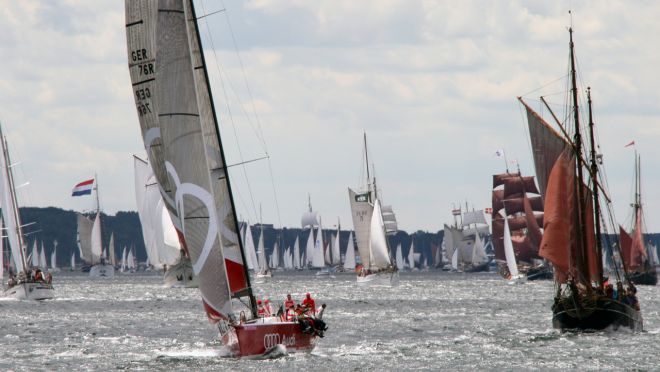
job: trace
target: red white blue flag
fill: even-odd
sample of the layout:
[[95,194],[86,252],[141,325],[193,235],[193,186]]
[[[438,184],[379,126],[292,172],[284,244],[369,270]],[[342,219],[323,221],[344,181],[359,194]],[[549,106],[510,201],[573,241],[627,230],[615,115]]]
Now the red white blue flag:
[[93,186],[94,182],[94,179],[90,179],[85,181],[81,182],[74,186],[71,197],[72,196],[77,196],[88,195],[92,193]]

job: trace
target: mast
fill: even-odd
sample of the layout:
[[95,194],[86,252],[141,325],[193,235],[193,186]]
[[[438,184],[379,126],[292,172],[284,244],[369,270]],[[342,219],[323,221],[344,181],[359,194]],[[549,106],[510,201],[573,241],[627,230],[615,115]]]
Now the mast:
[[[586,230],[585,225],[586,215],[586,201],[583,196],[583,176],[582,165],[578,160],[577,164],[577,183],[574,185],[578,201],[578,221],[579,233],[575,235],[577,239],[576,266],[579,270],[583,274],[588,272],[587,260],[585,258]],[[569,45],[570,49],[571,77],[574,124],[574,148],[576,160],[581,158],[582,150],[582,140],[580,132],[579,114],[578,95],[576,79],[576,74],[573,37],[573,27],[569,28],[570,41]]]
[[98,181],[98,177],[96,173],[95,172],[94,181],[96,193],[96,204],[97,216],[99,219],[99,228],[101,239],[101,251],[100,264],[103,264],[103,253],[104,251],[102,245],[103,247],[103,233],[102,220],[100,210],[99,189]]
[[600,221],[600,208],[599,201],[598,178],[598,168],[596,159],[596,155],[594,133],[594,126],[592,110],[591,90],[589,86],[587,89],[589,120],[589,131],[591,150],[590,159],[591,157],[591,166],[592,189],[593,199],[594,215],[596,251],[598,259],[597,258],[598,281],[599,287],[602,287],[603,267],[602,258],[601,230]]
[[[212,93],[210,85],[204,51],[201,44],[201,38],[194,5],[194,1],[190,0],[189,3],[194,22],[195,30],[200,49],[200,56],[201,60],[207,87],[212,114],[216,128],[217,140],[221,145],[220,131]],[[246,290],[249,298],[251,311],[253,318],[257,318],[257,306],[251,285],[243,243],[241,239],[237,239],[240,250],[246,284]],[[236,231],[240,231],[238,224],[238,217],[235,205],[233,202],[234,199],[231,184],[229,181],[229,173],[226,165],[226,161],[223,146],[219,146],[220,157],[224,166],[224,176],[227,180],[227,190],[232,202],[230,203]]]
[[10,196],[12,200],[13,206],[11,213],[13,213],[16,221],[16,232],[18,236],[19,250],[24,270],[27,270],[28,267],[24,248],[25,248],[24,236],[23,235],[22,228],[15,190],[15,185],[13,176],[13,172],[10,166],[10,160],[7,142],[0,125],[0,140],[2,143],[2,149],[4,156],[5,163],[4,165],[7,172],[8,178]]

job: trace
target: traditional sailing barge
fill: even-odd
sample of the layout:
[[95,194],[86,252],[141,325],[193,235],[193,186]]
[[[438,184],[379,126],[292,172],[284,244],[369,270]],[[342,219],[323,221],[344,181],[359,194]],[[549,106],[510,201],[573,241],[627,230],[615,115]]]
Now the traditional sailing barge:
[[[526,109],[537,177],[544,190],[545,205],[544,228],[539,255],[553,263],[556,286],[556,294],[552,308],[553,314],[553,326],[562,330],[599,330],[607,328],[627,327],[636,330],[642,330],[642,320],[635,294],[636,290],[630,282],[626,270],[621,271],[620,262],[613,261],[613,268],[609,279],[603,278],[602,249],[618,249],[619,244],[610,244],[601,233],[601,209],[598,196],[603,193],[606,209],[611,208],[598,168],[601,157],[596,154],[594,136],[594,126],[591,109],[591,95],[588,89],[589,121],[588,125],[590,150],[588,155],[584,148],[579,117],[573,37],[570,28],[570,55],[571,103],[569,110],[573,125],[562,126],[557,119],[561,134],[556,131],[535,112],[520,97],[519,99]],[[616,280],[616,292],[610,282]],[[572,129],[573,135],[567,133]]]
[[211,322],[217,324],[223,344],[229,347],[234,356],[246,357],[262,355],[281,345],[290,350],[312,350],[323,330],[293,321],[285,321],[277,317],[259,318],[239,232],[239,227],[214,106],[194,8],[192,0],[126,0],[126,27],[130,75],[144,143],[165,204],[198,280],[204,309]]

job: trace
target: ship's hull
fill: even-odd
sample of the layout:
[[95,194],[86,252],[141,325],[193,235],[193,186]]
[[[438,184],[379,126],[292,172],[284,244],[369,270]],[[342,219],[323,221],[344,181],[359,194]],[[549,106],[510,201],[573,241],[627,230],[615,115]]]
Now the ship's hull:
[[528,269],[526,273],[527,277],[527,280],[531,281],[538,280],[552,280],[554,277],[553,269],[548,266],[535,266],[537,267],[532,267]]
[[92,277],[107,277],[111,278],[114,277],[114,273],[115,269],[112,265],[103,265],[100,264],[96,265],[92,265],[89,271],[89,276]]
[[54,298],[54,290],[53,285],[39,282],[33,283],[20,283],[5,290],[4,293],[5,297],[14,298],[20,300],[42,300]]
[[374,285],[395,286],[399,284],[399,275],[398,271],[384,271],[380,272],[364,275],[357,275],[357,283],[360,285]]
[[654,267],[649,270],[640,272],[636,271],[629,274],[629,280],[637,285],[656,285],[658,281],[657,274]]
[[587,303],[583,301],[580,308],[576,308],[572,297],[564,297],[553,305],[553,327],[565,331],[592,331],[603,330],[607,328],[618,329],[619,327],[628,328],[634,331],[641,331],[643,328],[643,323],[640,312],[629,306],[623,303],[608,297],[600,296]]
[[165,286],[173,287],[198,288],[198,281],[196,276],[194,276],[192,266],[189,264],[179,263],[179,264],[168,267],[164,274],[163,279]]
[[241,324],[232,328],[236,338],[232,347],[236,355],[240,357],[259,357],[268,354],[272,349],[282,345],[285,347],[287,352],[302,352],[314,350],[318,337],[316,333],[312,331],[308,333],[303,332],[302,326],[297,322],[283,322],[276,318],[269,318],[266,320],[260,319],[255,322]]

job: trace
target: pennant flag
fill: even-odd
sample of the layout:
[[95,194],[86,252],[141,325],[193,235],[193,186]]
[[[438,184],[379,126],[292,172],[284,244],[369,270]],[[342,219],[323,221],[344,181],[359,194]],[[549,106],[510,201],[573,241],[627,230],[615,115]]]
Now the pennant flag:
[[76,196],[89,195],[93,192],[92,191],[94,181],[94,179],[91,179],[81,182],[74,186],[71,197],[72,196]]
[[488,207],[486,208],[485,208],[484,212],[487,214],[492,214],[492,208]]
[[635,141],[634,140],[632,141],[623,147],[627,147],[635,145]]
[[494,155],[498,157],[500,157],[504,155],[504,151],[503,149],[499,149],[495,151]]

